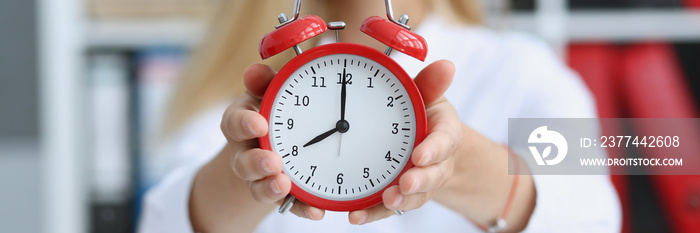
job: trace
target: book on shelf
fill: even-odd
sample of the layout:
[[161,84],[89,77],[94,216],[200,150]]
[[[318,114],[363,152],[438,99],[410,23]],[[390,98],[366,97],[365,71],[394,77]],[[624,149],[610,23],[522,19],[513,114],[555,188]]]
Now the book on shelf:
[[132,164],[129,139],[130,131],[129,107],[130,103],[129,74],[129,59],[125,54],[117,52],[97,52],[88,55],[87,80],[89,119],[87,126],[89,137],[88,148],[89,173],[90,209],[92,218],[90,224],[91,231],[98,232],[128,232],[130,228],[132,207]]

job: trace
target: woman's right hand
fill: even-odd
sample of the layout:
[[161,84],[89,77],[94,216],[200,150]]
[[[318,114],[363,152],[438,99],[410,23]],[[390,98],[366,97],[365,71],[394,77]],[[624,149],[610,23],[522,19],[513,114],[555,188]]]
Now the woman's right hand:
[[[282,173],[282,158],[274,152],[259,148],[258,138],[266,135],[268,130],[267,120],[258,113],[262,97],[270,82],[275,75],[275,71],[268,66],[260,64],[253,64],[245,70],[243,76],[247,91],[234,101],[225,111],[221,124],[221,129],[228,142],[225,148],[211,161],[200,170],[194,182],[190,202],[190,218],[195,231],[230,231],[234,229],[242,230],[241,226],[246,225],[251,232],[270,210],[273,202],[280,205],[285,196],[289,194],[291,187],[290,179]],[[325,211],[297,201],[290,211],[297,216],[319,221],[325,215]]]
[[[244,71],[244,83],[248,91],[228,107],[222,119],[221,128],[229,143],[233,148],[231,155],[231,168],[238,178],[248,182],[250,192],[253,198],[260,202],[281,204],[283,198],[290,193],[291,181],[286,175],[282,174],[282,158],[277,153],[259,148],[258,138],[268,134],[268,121],[258,113],[262,97],[275,74],[274,70],[268,66],[260,64],[253,64]],[[315,220],[323,219],[324,211],[297,201],[290,211],[298,216]]]

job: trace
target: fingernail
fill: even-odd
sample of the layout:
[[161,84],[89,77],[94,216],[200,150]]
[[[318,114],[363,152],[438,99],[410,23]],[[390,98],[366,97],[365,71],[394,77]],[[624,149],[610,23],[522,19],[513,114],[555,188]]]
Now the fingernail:
[[273,178],[270,182],[270,190],[273,194],[277,196],[281,195],[281,190],[279,186],[275,180]]
[[245,125],[246,130],[252,135],[258,135],[257,132],[257,131],[252,125],[250,122],[246,122]]
[[393,204],[392,205],[393,209],[399,209],[399,208],[401,205],[403,201],[403,196],[401,194],[397,194],[397,196]]
[[274,171],[271,165],[268,160],[263,158],[264,159],[260,159],[259,164],[260,168],[266,173],[264,174],[270,174],[274,173]]
[[307,218],[311,220],[317,221],[321,219],[316,219],[313,215],[312,213],[312,209],[310,208],[305,208],[304,212]]
[[421,159],[420,161],[419,159],[419,165],[427,165],[432,161],[432,157],[433,157],[432,153],[428,152],[429,153],[425,153]]
[[409,191],[409,193],[414,193],[420,188],[421,182],[421,178],[418,176],[417,175],[414,179],[414,180]]
[[309,211],[309,208],[305,208],[304,211],[306,217],[311,220],[314,220],[311,215]]
[[361,218],[357,224],[358,225],[360,225],[365,224],[368,218],[368,215],[366,211],[363,211],[363,213],[361,217]]

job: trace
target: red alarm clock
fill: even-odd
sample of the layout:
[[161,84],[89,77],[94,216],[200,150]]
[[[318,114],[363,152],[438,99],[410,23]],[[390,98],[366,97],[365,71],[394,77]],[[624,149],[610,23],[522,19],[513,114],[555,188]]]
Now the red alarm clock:
[[294,16],[288,20],[282,12],[278,18],[280,22],[276,30],[264,36],[259,47],[261,57],[265,59],[292,47],[298,54],[281,68],[268,87],[262,101],[260,112],[269,122],[269,134],[258,139],[262,148],[276,152],[283,158],[283,171],[292,181],[291,193],[280,208],[280,213],[287,213],[296,199],[321,209],[336,211],[350,211],[364,209],[381,203],[383,191],[388,187],[397,184],[401,174],[413,166],[410,159],[413,148],[425,138],[427,130],[425,107],[421,95],[412,79],[389,55],[393,49],[423,61],[427,54],[427,44],[421,36],[411,32],[407,25],[408,17],[403,14],[398,22],[393,18],[390,1],[385,1],[388,20],[373,15],[362,23],[361,31],[389,46],[384,53],[364,45],[349,43],[338,43],[336,31],[336,43],[322,45],[302,52],[298,44],[330,29],[341,30],[346,26],[343,22],[332,22],[327,24],[319,17],[312,15],[298,18],[301,0],[295,0]]

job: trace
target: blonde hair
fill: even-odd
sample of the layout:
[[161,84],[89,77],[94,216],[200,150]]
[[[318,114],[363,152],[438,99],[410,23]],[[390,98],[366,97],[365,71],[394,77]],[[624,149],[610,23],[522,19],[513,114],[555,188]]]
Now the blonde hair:
[[[258,52],[258,45],[261,38],[266,34],[273,30],[275,25],[279,24],[276,17],[281,11],[290,15],[293,1],[265,0],[234,0],[223,2],[206,38],[195,51],[192,61],[185,71],[184,75],[171,100],[164,127],[164,134],[172,132],[180,127],[196,114],[225,100],[231,99],[245,91],[242,79],[242,73],[247,66],[254,63],[263,63],[269,65],[274,69],[278,70],[295,55],[291,49],[262,62]],[[473,24],[481,23],[481,10],[477,0],[430,0],[431,7],[445,17],[462,23]],[[327,7],[322,0],[320,4],[302,4],[302,16],[312,13],[322,18],[327,18]],[[317,39],[312,39],[302,44],[317,44]]]

